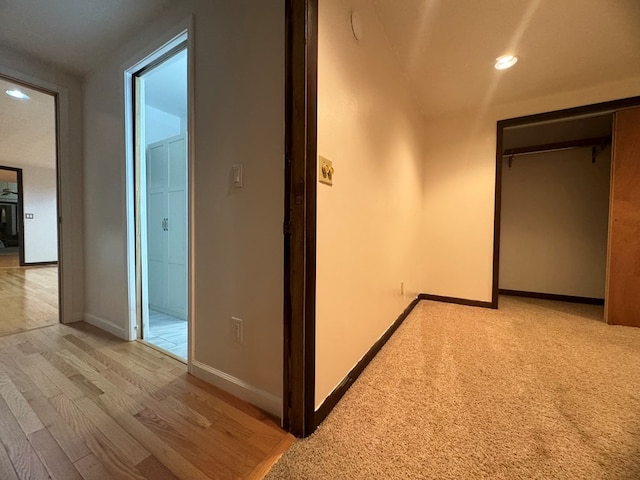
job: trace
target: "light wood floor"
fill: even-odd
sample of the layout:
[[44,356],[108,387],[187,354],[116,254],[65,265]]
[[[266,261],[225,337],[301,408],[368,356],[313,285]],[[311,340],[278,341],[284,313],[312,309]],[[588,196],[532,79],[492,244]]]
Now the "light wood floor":
[[19,253],[11,251],[12,252],[6,252],[7,249],[0,249],[0,268],[11,267],[17,267],[20,265],[19,258]]
[[0,336],[12,333],[29,330],[59,323],[58,304],[58,269],[56,265],[47,267],[32,267],[0,268]]
[[260,479],[294,439],[259,410],[187,374],[183,364],[138,342],[124,342],[82,322],[68,326],[58,325],[0,338],[0,478],[4,480],[27,479],[93,480],[130,479]]

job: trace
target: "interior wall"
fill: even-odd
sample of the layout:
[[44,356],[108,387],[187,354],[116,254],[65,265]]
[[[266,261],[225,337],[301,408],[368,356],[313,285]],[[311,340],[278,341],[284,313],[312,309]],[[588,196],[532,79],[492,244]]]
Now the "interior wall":
[[500,260],[500,289],[596,298],[604,299],[608,230],[609,190],[612,148],[608,147],[597,156],[597,163],[592,163],[591,148],[532,154],[515,157],[510,168],[506,157],[503,161]]
[[80,79],[45,63],[4,47],[0,47],[0,74],[30,84],[58,93],[58,164],[60,183],[60,215],[63,221],[61,246],[64,265],[61,271],[62,279],[62,292],[61,317],[63,322],[67,323],[83,319],[84,309],[84,204],[79,199],[83,199],[82,124],[82,85]]
[[[415,108],[372,3],[364,0],[321,0],[319,4],[318,126],[318,154],[332,161],[335,171],[333,187],[318,183],[317,211],[316,374],[315,403],[318,407],[407,306],[419,291],[420,252],[419,235],[421,210],[422,146],[422,121]],[[362,40],[356,40],[351,32],[350,13],[357,10],[362,28]],[[404,296],[400,291],[404,281]]]
[[429,119],[425,131],[424,209],[422,245],[424,264],[421,290],[425,293],[482,301],[491,301],[492,291],[496,153],[496,122],[501,120],[640,95],[640,79],[629,79],[586,89],[559,93],[555,95],[529,99],[513,104],[495,106],[490,103],[482,110],[453,113],[445,117]]
[[47,169],[28,165],[21,166],[17,166],[23,169],[23,204],[25,216],[28,212],[34,215],[32,219],[24,218],[24,245],[25,263],[54,262],[58,260],[57,221],[56,188],[56,168]]
[[[282,406],[283,296],[284,117],[284,1],[192,0],[177,3],[171,11],[151,22],[86,79],[84,118],[85,131],[86,285],[87,320],[126,339],[129,333],[127,243],[124,72],[192,13],[195,23],[195,129],[190,135],[195,154],[192,182],[193,196],[193,305],[192,372],[278,415]],[[231,316],[244,319],[244,344],[234,343],[231,333]],[[243,163],[244,189],[230,187],[231,165]]]
[[145,105],[145,140],[148,145],[178,135],[182,133],[181,117],[176,116],[162,111],[149,105]]

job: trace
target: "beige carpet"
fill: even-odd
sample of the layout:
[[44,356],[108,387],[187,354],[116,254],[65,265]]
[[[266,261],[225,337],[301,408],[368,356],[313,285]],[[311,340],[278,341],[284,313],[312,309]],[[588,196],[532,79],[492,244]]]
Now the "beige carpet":
[[295,443],[267,475],[267,479],[596,479],[640,479],[640,329],[604,325],[602,307],[578,305],[501,296],[499,311],[422,301],[312,437]]

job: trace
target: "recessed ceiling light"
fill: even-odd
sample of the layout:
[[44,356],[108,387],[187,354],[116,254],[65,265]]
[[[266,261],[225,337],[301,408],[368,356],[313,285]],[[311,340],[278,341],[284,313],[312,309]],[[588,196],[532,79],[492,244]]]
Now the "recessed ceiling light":
[[24,100],[29,100],[30,98],[28,95],[18,89],[9,89],[11,90],[6,90],[6,94],[14,98]]
[[519,57],[512,55],[505,55],[497,58],[495,65],[494,64],[495,69],[502,70],[507,69],[511,67],[517,63]]

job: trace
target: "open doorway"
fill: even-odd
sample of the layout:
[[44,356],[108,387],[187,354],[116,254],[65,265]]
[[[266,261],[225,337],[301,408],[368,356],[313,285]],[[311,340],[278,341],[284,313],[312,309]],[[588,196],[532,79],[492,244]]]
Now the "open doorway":
[[500,293],[588,303],[604,304],[606,269],[613,113],[609,112],[595,115],[521,125],[505,128],[503,139],[501,236],[500,255]]
[[24,263],[24,255],[22,234],[23,230],[22,223],[22,170],[18,168],[0,166],[0,267],[17,267]]
[[0,335],[33,329],[59,323],[59,271],[58,264],[59,246],[57,164],[56,96],[48,92],[41,91],[8,78],[0,78],[0,294],[2,301],[0,312]]
[[[614,148],[617,137],[616,126],[621,112],[638,105],[639,99],[635,97],[558,111],[499,121],[497,125],[496,204],[494,247],[493,306],[497,308],[499,294],[603,305],[602,316],[609,323],[618,323],[606,314],[621,301],[612,302],[610,285],[613,277],[610,262],[613,249],[618,254],[620,250],[611,243],[618,219],[612,214],[614,206],[614,188],[621,178],[615,172],[614,164],[629,161]],[[622,303],[629,304],[627,297]]]
[[189,302],[188,200],[189,196],[188,127],[188,93],[187,44],[185,39],[138,70],[133,74],[136,166],[135,170],[137,198],[136,205],[136,225],[137,263],[139,319],[138,338],[153,346],[185,362],[188,358]]

